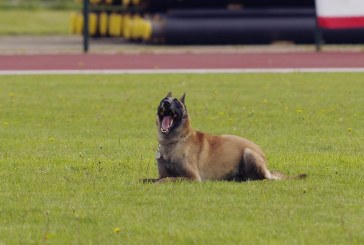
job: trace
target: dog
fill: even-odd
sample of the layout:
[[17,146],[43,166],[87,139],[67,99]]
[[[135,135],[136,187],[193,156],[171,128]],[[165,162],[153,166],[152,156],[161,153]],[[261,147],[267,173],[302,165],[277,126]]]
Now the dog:
[[169,92],[166,97],[161,100],[157,109],[157,113],[156,122],[159,146],[156,154],[156,158],[159,175],[159,179],[144,179],[143,182],[155,182],[159,183],[185,180],[196,181],[216,180],[235,181],[261,180],[265,179],[270,180],[276,180],[296,178],[304,178],[307,174],[303,174],[293,177],[287,176],[278,172],[272,172],[268,170],[266,158],[260,147],[256,144],[244,138],[232,135],[222,135],[218,136],[194,130],[191,126],[191,120],[185,104],[185,94],[179,99],[171,97],[173,93]]

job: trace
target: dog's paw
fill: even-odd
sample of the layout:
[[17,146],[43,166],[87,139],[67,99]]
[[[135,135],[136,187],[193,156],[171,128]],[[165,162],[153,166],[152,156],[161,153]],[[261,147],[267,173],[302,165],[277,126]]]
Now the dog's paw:
[[159,184],[166,183],[174,181],[170,179],[172,178],[167,177],[165,178],[160,179],[154,183]]
[[141,179],[137,182],[142,183],[155,183],[160,179]]

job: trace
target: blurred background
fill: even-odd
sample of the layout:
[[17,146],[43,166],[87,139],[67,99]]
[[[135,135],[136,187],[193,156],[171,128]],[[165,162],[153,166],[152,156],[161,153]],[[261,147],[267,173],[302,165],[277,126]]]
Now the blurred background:
[[[116,43],[121,43],[171,45],[202,45],[271,44],[278,43],[301,44],[314,44],[317,40],[317,30],[314,0],[171,0],[90,0],[87,18],[89,35],[95,40],[102,38],[117,40]],[[0,0],[0,36],[28,35],[33,36],[82,36],[85,19],[82,11],[83,7],[83,0]],[[363,28],[347,28],[345,29],[321,29],[322,43],[331,44],[364,44]]]
[[72,11],[76,11],[80,9],[80,6],[73,0],[0,0],[0,35],[70,35],[69,21],[69,17]]

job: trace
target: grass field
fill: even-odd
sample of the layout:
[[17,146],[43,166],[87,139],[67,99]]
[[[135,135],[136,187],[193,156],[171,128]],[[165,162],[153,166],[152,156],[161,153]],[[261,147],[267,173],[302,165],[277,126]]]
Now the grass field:
[[70,11],[66,10],[47,10],[41,9],[29,11],[30,10],[12,9],[0,9],[0,35],[66,35],[70,34]]
[[0,9],[21,9],[32,10],[37,9],[35,10],[42,9],[74,9],[81,6],[82,5],[74,0],[30,0],[32,1],[26,0],[0,0]]
[[[82,75],[0,76],[0,244],[271,244],[364,244],[364,193],[363,189],[364,171],[364,73],[309,74],[294,73],[290,74],[150,75]],[[271,168],[289,174],[308,173],[308,179],[284,181],[177,183],[158,185],[138,183],[138,179],[157,176],[154,155],[157,145],[154,122],[157,104],[170,89],[177,95],[187,92],[186,102],[195,128],[215,134],[227,133],[240,135],[255,141],[265,150]]]

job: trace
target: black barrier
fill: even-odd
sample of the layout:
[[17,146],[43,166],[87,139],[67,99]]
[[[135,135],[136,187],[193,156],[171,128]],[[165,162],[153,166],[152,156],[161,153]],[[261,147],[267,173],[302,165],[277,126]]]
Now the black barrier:
[[167,11],[167,10],[179,8],[189,9],[198,8],[207,8],[205,7],[214,8],[224,8],[228,6],[236,7],[240,6],[244,8],[256,7],[260,8],[275,7],[314,7],[314,0],[139,0],[135,5],[140,7],[149,12]]
[[315,17],[315,8],[255,8],[233,9],[227,9],[203,8],[201,9],[172,9],[167,12],[168,17],[183,18],[218,18],[255,17],[265,18],[280,17]]
[[89,14],[88,16],[89,10],[89,0],[83,0],[83,37],[83,49],[84,53],[87,53],[89,49]]
[[[268,44],[278,41],[285,41],[300,44],[314,44],[317,40],[316,31],[316,20],[315,16],[298,17],[268,17],[270,18],[254,17],[214,18],[176,18],[165,16],[159,20],[151,20],[152,31],[146,41],[153,43],[170,44],[174,45],[189,44]],[[354,44],[364,42],[363,29],[344,29],[338,30],[320,29],[325,43],[341,44],[348,43]]]
[[153,37],[162,41],[167,44],[257,44],[268,44],[277,41],[288,41],[298,43],[312,43],[314,40],[314,34],[315,18],[306,17],[290,18],[279,17],[269,18],[250,17],[248,18],[222,18],[218,19],[214,18],[192,19],[182,18],[184,19],[174,18],[168,18],[161,22],[153,23],[153,27],[160,32]]

